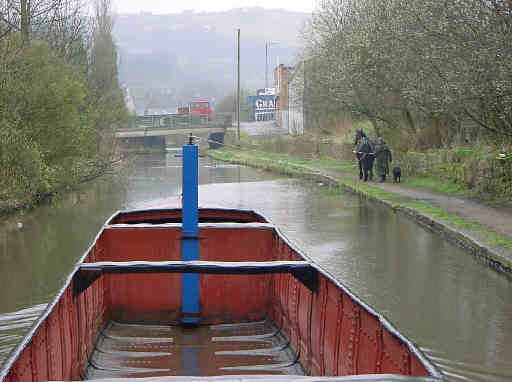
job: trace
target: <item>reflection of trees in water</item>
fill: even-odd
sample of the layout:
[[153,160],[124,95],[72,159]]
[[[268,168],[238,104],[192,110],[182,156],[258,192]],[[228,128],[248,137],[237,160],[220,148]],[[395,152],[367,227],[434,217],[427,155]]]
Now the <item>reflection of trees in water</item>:
[[2,228],[4,227],[0,228],[0,263],[1,263],[3,258],[7,256],[7,230],[6,230]]
[[364,199],[360,199],[358,211],[358,235],[361,242],[358,246],[362,250],[369,252],[379,251],[380,246],[384,239],[383,234],[387,222],[379,219],[379,215],[374,206]]
[[[8,218],[0,228],[0,311],[12,311],[35,304],[44,302],[58,290],[62,281],[68,274],[77,260],[85,250],[105,220],[122,204],[126,197],[126,188],[118,175],[101,178],[83,185],[80,189],[53,200],[31,211],[16,214]],[[23,229],[15,229],[17,220],[23,223]]]
[[359,202],[359,209],[358,207],[359,212],[358,215],[360,228],[364,230],[367,230],[369,225],[369,216],[368,207],[364,201]]

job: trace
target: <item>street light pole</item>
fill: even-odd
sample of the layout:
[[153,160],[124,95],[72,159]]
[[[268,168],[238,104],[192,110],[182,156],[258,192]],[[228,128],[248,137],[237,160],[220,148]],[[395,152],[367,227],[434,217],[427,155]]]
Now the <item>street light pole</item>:
[[237,32],[237,42],[238,40],[237,49],[237,132],[238,144],[240,147],[240,29],[238,29]]
[[269,87],[268,82],[268,68],[269,62],[268,58],[269,54],[269,49],[271,44],[278,44],[278,42],[269,41],[265,43],[266,53],[265,72],[265,88],[267,88]]

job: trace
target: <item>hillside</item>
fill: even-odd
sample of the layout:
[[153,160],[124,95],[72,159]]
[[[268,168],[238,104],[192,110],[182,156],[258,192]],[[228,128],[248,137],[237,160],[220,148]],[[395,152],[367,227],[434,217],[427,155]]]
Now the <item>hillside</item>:
[[178,14],[156,15],[146,13],[117,15],[114,34],[120,53],[120,75],[122,83],[130,89],[135,98],[138,113],[142,113],[146,107],[161,108],[173,108],[193,98],[219,99],[235,87],[236,62],[235,36],[237,27],[241,29],[241,83],[244,88],[253,89],[264,87],[265,79],[265,44],[270,41],[278,42],[270,46],[269,82],[272,77],[271,70],[277,63],[292,65],[300,49],[299,32],[308,14],[294,12],[283,10],[270,10],[257,7],[235,9],[225,12],[208,13],[187,11]]

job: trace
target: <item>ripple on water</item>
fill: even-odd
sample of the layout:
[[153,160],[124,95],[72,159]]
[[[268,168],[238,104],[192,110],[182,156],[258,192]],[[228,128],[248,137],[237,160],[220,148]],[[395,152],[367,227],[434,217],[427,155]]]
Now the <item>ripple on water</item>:
[[29,330],[37,319],[38,319],[45,309],[48,304],[39,304],[34,306],[14,312],[0,314],[0,366],[5,361],[12,350]]

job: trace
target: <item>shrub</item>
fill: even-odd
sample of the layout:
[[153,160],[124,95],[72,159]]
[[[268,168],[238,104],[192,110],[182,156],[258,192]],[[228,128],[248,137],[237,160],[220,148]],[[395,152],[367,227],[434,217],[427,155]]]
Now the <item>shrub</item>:
[[2,121],[0,124],[0,200],[4,205],[8,200],[11,205],[7,207],[16,207],[24,204],[32,200],[40,193],[44,190],[45,185],[42,184],[41,177],[45,167],[42,157],[37,145],[29,138],[20,132],[10,128],[6,122]]

